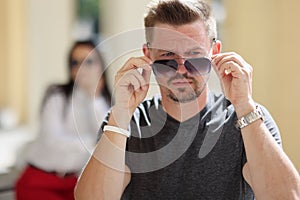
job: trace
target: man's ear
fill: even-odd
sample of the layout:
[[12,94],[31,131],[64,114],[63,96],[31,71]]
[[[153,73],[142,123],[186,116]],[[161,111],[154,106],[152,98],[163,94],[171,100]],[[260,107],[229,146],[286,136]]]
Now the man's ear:
[[217,41],[214,41],[212,48],[212,53],[213,55],[218,54],[221,52],[222,45],[220,40],[215,40]]
[[150,58],[150,54],[149,49],[146,43],[145,45],[144,43],[143,48],[143,52],[146,57]]

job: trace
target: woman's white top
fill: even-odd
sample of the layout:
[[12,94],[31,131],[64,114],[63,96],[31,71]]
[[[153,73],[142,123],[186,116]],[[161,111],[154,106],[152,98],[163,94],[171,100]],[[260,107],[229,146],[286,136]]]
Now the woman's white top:
[[80,172],[87,161],[96,144],[98,131],[102,121],[106,114],[109,108],[103,96],[92,99],[86,96],[84,92],[77,88],[67,102],[64,94],[60,93],[53,94],[47,99],[41,114],[40,132],[36,140],[29,150],[27,156],[27,161],[33,165],[46,171],[59,173],[63,174],[73,172]]

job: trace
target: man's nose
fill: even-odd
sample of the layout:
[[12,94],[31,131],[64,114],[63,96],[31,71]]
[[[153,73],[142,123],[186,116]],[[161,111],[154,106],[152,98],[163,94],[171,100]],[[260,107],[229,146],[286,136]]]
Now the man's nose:
[[186,60],[187,59],[181,58],[177,58],[176,61],[178,64],[177,73],[179,73],[183,74],[187,73],[187,70],[184,64]]

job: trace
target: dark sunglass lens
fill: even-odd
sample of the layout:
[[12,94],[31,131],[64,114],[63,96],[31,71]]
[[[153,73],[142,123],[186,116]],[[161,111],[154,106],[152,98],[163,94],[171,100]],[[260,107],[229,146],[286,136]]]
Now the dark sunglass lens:
[[207,58],[201,57],[203,58],[195,58],[187,59],[184,64],[186,68],[191,74],[195,74],[204,75],[209,73],[211,69],[211,61]]
[[157,75],[166,75],[176,73],[176,72],[178,65],[176,61],[174,60],[156,60],[152,65],[153,70],[156,76]]

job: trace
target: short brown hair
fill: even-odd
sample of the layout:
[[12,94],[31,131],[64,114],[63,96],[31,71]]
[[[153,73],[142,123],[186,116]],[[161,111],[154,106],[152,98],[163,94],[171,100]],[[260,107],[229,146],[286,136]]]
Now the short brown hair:
[[144,18],[144,25],[146,29],[146,39],[148,43],[151,39],[150,34],[151,29],[147,31],[147,28],[154,27],[156,23],[163,23],[176,26],[182,25],[194,22],[194,21],[199,20],[203,21],[206,27],[208,35],[213,41],[217,36],[216,26],[216,22],[214,18],[211,13],[211,8],[207,3],[202,0],[153,0],[148,6],[148,10]]

